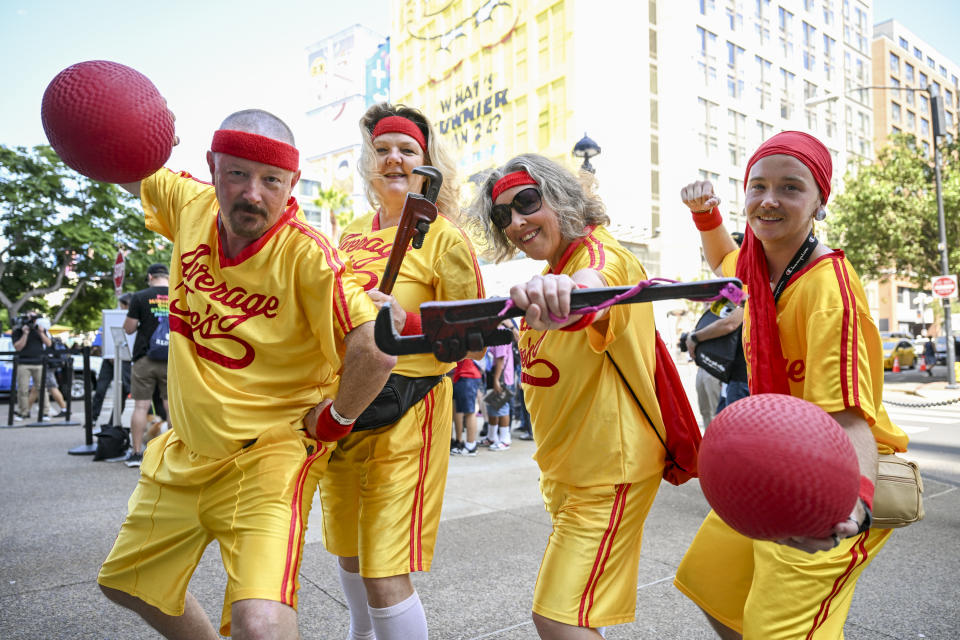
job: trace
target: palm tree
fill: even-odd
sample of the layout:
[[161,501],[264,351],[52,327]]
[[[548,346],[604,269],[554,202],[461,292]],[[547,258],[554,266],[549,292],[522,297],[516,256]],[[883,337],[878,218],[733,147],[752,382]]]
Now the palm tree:
[[338,241],[341,229],[347,225],[354,218],[353,201],[349,194],[343,192],[334,187],[326,188],[319,188],[318,197],[314,199],[314,204],[322,210],[328,212],[331,229],[331,236],[334,241]]

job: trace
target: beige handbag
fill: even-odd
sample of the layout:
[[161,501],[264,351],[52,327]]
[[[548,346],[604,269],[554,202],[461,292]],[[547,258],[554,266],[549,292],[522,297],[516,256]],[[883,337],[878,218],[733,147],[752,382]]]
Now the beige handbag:
[[881,454],[879,458],[878,471],[874,497],[872,527],[882,529],[899,528],[921,520],[925,516],[922,500],[923,485],[918,465],[894,454]]

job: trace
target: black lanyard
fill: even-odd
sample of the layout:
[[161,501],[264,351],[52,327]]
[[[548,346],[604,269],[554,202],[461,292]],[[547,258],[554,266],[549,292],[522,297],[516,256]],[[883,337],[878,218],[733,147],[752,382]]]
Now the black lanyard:
[[811,231],[802,245],[798,250],[785,270],[773,291],[773,297],[776,304],[792,275],[797,271],[809,260],[818,244],[818,240]]

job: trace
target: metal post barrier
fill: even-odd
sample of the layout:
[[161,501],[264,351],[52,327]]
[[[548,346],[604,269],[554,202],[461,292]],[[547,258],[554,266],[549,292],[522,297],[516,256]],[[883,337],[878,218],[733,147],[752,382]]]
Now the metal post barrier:
[[18,353],[15,350],[14,352],[5,352],[4,355],[11,355],[12,368],[11,375],[11,379],[10,396],[8,405],[7,422],[7,427],[14,426],[14,415],[17,398],[17,389],[16,385],[17,381],[18,357]]
[[[96,446],[93,441],[93,422],[95,418],[92,414],[92,400],[91,398],[92,390],[90,370],[90,346],[84,346],[82,350],[83,360],[84,402],[84,433],[85,439],[83,444],[68,450],[68,454],[75,455],[93,455],[96,451]],[[73,367],[71,362],[71,372]]]

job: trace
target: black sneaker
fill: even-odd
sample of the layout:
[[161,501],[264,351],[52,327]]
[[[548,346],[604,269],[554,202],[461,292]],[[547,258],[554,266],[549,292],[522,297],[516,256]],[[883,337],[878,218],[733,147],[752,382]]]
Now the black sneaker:
[[54,418],[65,418],[67,415],[67,410],[63,409],[58,413],[50,417]]
[[124,463],[128,467],[140,467],[142,460],[142,453],[130,453]]
[[479,445],[475,445],[472,449],[468,448],[464,443],[462,446],[452,453],[463,456],[474,457],[478,455]]

